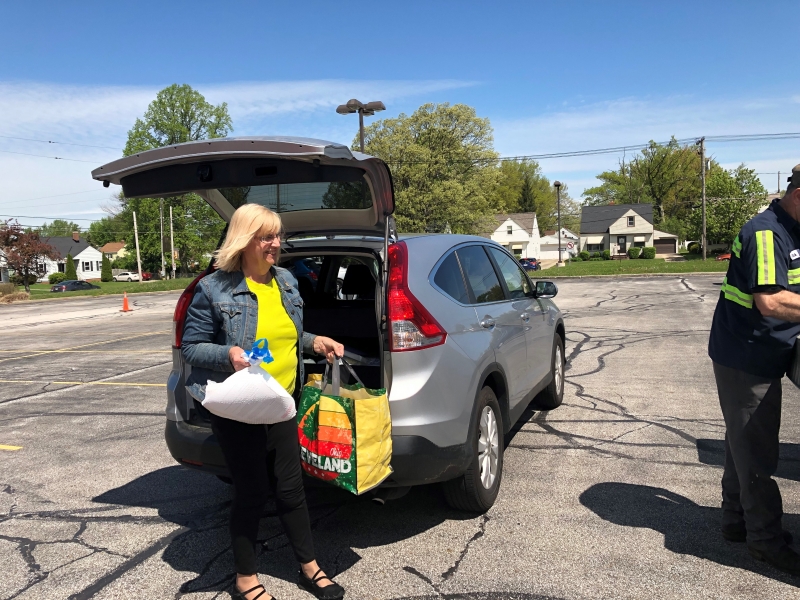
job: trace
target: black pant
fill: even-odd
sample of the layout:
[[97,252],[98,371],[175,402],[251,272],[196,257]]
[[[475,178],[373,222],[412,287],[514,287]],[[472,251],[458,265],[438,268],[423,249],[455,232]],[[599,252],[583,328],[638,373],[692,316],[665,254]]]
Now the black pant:
[[781,495],[777,484],[772,478],[777,469],[778,463],[782,391],[781,380],[761,377],[713,363],[720,402],[726,426],[725,448],[726,452],[722,486],[723,526],[746,522],[748,544],[766,550],[775,550],[783,545],[781,521],[783,513]]
[[298,561],[304,564],[315,560],[310,521],[303,484],[296,423],[294,419],[273,425],[251,425],[211,415],[212,429],[220,444],[234,484],[235,494],[231,511],[230,528],[234,558],[237,572],[246,576],[257,573],[255,547],[260,521],[270,485],[275,495],[278,514]]

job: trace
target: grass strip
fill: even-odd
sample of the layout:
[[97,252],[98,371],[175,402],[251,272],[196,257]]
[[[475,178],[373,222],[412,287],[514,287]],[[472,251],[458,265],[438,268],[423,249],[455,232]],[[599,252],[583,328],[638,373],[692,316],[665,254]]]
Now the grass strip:
[[180,290],[185,289],[194,278],[178,278],[180,279],[142,282],[106,282],[92,281],[91,283],[100,287],[100,289],[73,291],[69,292],[51,292],[51,284],[35,284],[30,286],[31,291],[30,300],[55,299],[76,296],[96,296],[126,293],[130,294]]

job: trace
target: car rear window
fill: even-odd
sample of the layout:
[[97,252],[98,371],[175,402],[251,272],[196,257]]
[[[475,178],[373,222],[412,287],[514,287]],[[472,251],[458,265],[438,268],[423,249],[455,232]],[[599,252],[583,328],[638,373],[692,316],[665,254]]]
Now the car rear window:
[[223,188],[218,190],[235,209],[246,203],[259,204],[277,212],[329,209],[369,209],[373,203],[369,187],[364,180],[356,181],[321,182],[276,184]]
[[445,259],[438,268],[434,278],[434,282],[442,291],[455,300],[463,304],[469,304],[469,297],[456,256],[455,252],[451,252]]
[[457,250],[457,254],[467,279],[471,287],[477,302],[482,303],[501,301],[505,299],[503,291],[496,273],[482,246],[468,246]]

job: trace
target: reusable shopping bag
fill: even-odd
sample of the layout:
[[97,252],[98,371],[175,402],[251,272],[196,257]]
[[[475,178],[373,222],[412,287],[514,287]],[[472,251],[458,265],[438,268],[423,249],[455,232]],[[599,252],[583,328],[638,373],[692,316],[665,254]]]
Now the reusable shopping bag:
[[[356,494],[361,494],[379,485],[393,472],[390,465],[392,452],[391,421],[388,398],[385,389],[366,389],[349,364],[338,358],[332,366],[327,367],[324,375],[311,374],[303,389],[297,416],[302,468],[310,475]],[[357,381],[355,385],[340,384],[339,363],[344,364]]]
[[212,413],[218,416],[249,424],[272,424],[287,421],[296,415],[294,399],[260,364],[264,362],[271,363],[273,359],[269,351],[267,340],[263,338],[256,341],[251,352],[244,352],[242,357],[250,361],[251,366],[236,372],[220,383],[209,381],[206,387],[205,398],[201,404]]

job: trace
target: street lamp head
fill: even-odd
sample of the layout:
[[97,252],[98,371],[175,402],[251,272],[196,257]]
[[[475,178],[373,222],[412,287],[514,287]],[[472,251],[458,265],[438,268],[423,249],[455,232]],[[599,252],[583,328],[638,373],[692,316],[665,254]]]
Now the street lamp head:
[[355,99],[350,99],[346,104],[346,106],[350,108],[352,112],[356,112],[360,109],[364,108],[364,106],[359,100]]
[[557,188],[560,188],[562,184],[560,181],[554,181],[553,185]]
[[357,109],[351,109],[349,106],[345,105],[340,105],[336,108],[336,112],[339,114],[345,115],[350,114],[357,112]]
[[380,101],[373,101],[364,105],[365,114],[367,114],[366,111],[371,111],[371,115],[375,112],[386,110],[385,105]]

